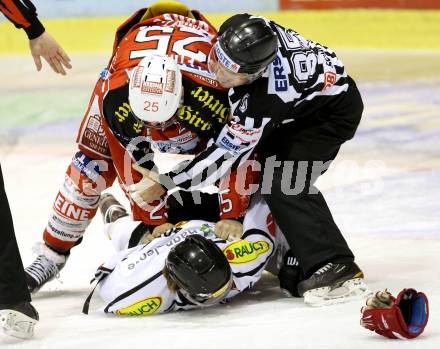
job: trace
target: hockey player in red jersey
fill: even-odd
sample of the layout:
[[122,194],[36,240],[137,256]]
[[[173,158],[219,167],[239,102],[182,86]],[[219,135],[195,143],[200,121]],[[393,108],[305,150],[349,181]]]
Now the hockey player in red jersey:
[[[183,4],[167,2],[165,7],[161,2],[138,11],[119,27],[116,33],[113,53],[108,65],[97,82],[78,133],[77,141],[79,149],[67,170],[64,182],[54,202],[48,223],[43,235],[44,244],[38,244],[36,250],[38,257],[26,270],[30,290],[35,291],[55,276],[64,265],[72,247],[80,243],[84,233],[96,213],[101,192],[112,185],[116,177],[131,203],[134,220],[142,221],[151,228],[167,222],[165,196],[145,207],[139,206],[136,195],[142,183],[142,168],[153,169],[152,147],[165,153],[196,154],[206,147],[207,140],[219,131],[227,121],[229,114],[229,106],[226,92],[213,78],[207,67],[208,55],[216,37],[216,30],[198,11],[189,11]],[[241,207],[226,209],[223,218],[243,215],[241,195],[223,191],[222,196],[231,195],[227,202],[237,201]],[[161,70],[154,67],[161,66]]]

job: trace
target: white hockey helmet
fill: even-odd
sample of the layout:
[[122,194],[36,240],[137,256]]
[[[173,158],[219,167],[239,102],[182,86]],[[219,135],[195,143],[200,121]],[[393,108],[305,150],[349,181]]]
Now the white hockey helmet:
[[159,55],[150,55],[143,58],[136,67],[132,70],[129,85],[129,101],[133,114],[145,123],[147,127],[161,128],[165,128],[174,122],[174,118],[181,104],[183,95],[182,80],[182,76],[179,67],[171,57]]

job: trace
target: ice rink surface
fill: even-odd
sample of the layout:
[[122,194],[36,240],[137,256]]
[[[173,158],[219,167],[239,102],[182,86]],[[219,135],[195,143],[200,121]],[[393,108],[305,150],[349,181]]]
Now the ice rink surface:
[[[310,308],[299,299],[285,298],[279,291],[276,278],[266,275],[252,291],[238,297],[229,304],[209,309],[139,318],[123,318],[97,312],[100,306],[99,297],[93,297],[90,316],[81,313],[83,303],[91,289],[89,282],[97,266],[113,253],[101,230],[102,224],[98,215],[90,226],[81,245],[73,249],[71,256],[59,279],[44,287],[33,299],[41,318],[33,341],[20,341],[0,334],[0,348],[84,348],[105,349],[121,347],[126,348],[307,348],[325,349],[330,348],[399,348],[436,349],[440,347],[440,273],[438,265],[440,246],[440,109],[440,53],[433,51],[411,51],[341,50],[339,54],[358,84],[364,99],[365,111],[362,122],[355,138],[344,146],[331,169],[318,181],[336,220],[353,250],[372,290],[388,289],[395,293],[407,286],[426,292],[430,302],[430,319],[425,333],[418,339],[406,342],[392,341],[376,335],[359,326],[361,301],[322,308]],[[67,78],[56,76],[46,69],[43,73],[36,74],[30,57],[0,57],[0,94],[2,114],[0,118],[0,157],[20,248],[25,266],[33,260],[31,249],[35,241],[40,240],[50,208],[71,158],[75,151],[75,135],[99,71],[107,62],[106,55],[73,56],[74,69]],[[171,164],[172,159],[164,157],[162,164],[164,169]],[[113,186],[112,192],[121,199],[121,190]]]

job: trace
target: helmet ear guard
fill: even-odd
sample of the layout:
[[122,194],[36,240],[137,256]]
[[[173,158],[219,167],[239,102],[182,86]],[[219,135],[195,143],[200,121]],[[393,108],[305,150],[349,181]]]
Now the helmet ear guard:
[[132,70],[129,85],[129,102],[134,115],[151,127],[162,127],[170,121],[176,113],[181,105],[183,93],[182,82],[182,75],[177,64],[171,57],[158,55],[148,55],[142,59],[136,67]]

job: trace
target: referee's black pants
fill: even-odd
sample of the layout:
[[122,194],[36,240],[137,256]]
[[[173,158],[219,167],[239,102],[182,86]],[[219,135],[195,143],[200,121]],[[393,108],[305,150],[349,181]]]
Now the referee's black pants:
[[18,247],[14,231],[11,213],[6,195],[1,167],[0,165],[0,304],[14,304],[25,301],[32,301],[29,293],[25,277],[25,274]]
[[306,277],[328,262],[348,262],[354,260],[354,256],[336,224],[323,196],[314,185],[315,181],[328,167],[337,154],[342,144],[353,137],[361,118],[363,107],[362,99],[354,82],[350,78],[350,87],[348,91],[331,105],[313,114],[279,127],[261,144],[260,151],[267,162],[274,159],[281,162],[281,166],[275,167],[269,192],[267,178],[263,175],[261,184],[264,197],[270,209],[275,220],[284,234]]

